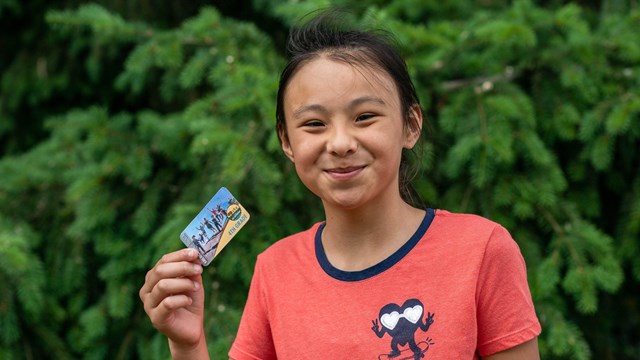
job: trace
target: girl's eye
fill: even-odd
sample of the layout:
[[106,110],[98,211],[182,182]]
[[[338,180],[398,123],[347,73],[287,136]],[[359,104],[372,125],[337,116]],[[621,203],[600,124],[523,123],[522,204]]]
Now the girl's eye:
[[356,121],[365,121],[370,119],[376,116],[375,114],[369,113],[359,115],[356,119]]
[[312,121],[305,122],[303,126],[308,127],[320,127],[324,125],[321,121],[314,120]]

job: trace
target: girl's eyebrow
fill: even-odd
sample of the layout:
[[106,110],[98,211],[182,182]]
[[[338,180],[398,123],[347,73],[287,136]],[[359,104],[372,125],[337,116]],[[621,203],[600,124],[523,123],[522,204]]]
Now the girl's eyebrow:
[[372,96],[363,96],[353,100],[349,105],[350,109],[355,107],[364,103],[372,102],[377,104],[380,105],[386,105],[385,101],[382,99],[378,97]]
[[[306,112],[318,112],[324,115],[328,114],[329,112],[323,105],[317,104],[308,104],[310,105],[305,105],[298,108],[293,112],[293,117],[298,118],[302,116]],[[378,97],[372,96],[363,96],[353,100],[349,103],[348,108],[350,110],[362,104],[371,102],[380,105],[386,105],[385,101]]]
[[303,114],[307,112],[318,112],[323,114],[324,115],[328,114],[328,110],[323,106],[319,104],[311,104],[309,105],[305,105],[298,108],[293,112],[293,116],[294,118],[298,118],[302,117]]

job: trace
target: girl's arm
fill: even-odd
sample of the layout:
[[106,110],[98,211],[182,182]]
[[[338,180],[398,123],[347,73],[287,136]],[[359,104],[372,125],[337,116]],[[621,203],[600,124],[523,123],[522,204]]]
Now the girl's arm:
[[205,338],[203,336],[196,346],[192,347],[174,343],[170,338],[169,343],[171,354],[173,360],[210,360]]
[[482,358],[484,360],[539,360],[540,358],[538,347],[537,337],[529,341],[511,348]]

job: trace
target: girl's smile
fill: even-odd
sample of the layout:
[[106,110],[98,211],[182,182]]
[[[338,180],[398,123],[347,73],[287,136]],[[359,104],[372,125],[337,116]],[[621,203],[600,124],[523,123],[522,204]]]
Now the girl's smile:
[[346,181],[351,179],[361,173],[365,166],[350,166],[352,167],[336,168],[331,168],[324,171],[327,173],[337,181]]

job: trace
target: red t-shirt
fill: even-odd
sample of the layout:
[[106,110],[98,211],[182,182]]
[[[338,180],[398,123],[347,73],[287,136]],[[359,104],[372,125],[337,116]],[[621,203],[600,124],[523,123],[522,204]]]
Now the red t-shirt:
[[362,271],[346,272],[335,268],[328,262],[320,239],[324,223],[318,223],[308,230],[288,237],[274,244],[258,257],[248,299],[236,339],[228,355],[234,359],[294,359],[475,359],[513,347],[536,337],[541,331],[528,288],[525,264],[517,245],[503,227],[479,216],[456,214],[441,210],[428,209],[422,224],[413,236],[395,253],[380,263]]

